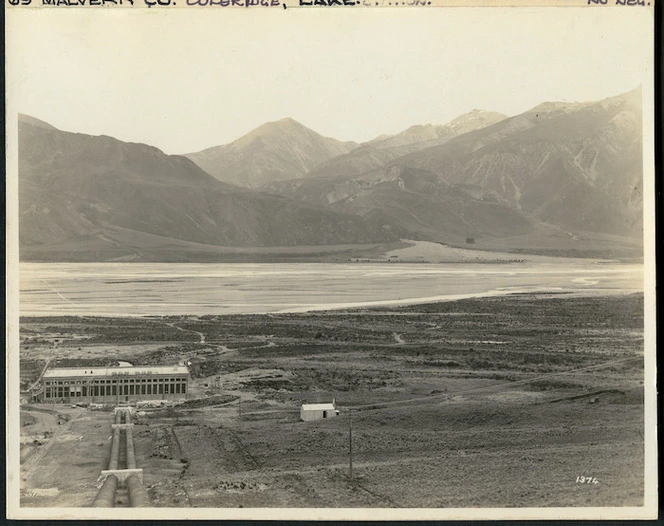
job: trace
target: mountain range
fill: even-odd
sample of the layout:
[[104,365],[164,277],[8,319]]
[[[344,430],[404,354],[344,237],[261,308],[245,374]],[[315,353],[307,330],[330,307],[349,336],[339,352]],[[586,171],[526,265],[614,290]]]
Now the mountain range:
[[[642,169],[641,108],[639,92],[631,92],[620,96],[589,104],[543,104],[523,114],[472,130],[435,145],[395,158],[372,154],[361,148],[323,164],[314,171],[316,177],[272,183],[267,189],[281,195],[362,215],[381,213],[390,222],[403,223],[390,209],[415,215],[432,214],[436,203],[450,211],[465,202],[462,196],[471,196],[480,202],[509,207],[512,217],[500,212],[494,221],[473,223],[481,209],[474,201],[475,212],[457,215],[457,220],[443,220],[448,229],[453,224],[479,235],[494,235],[502,219],[506,221],[504,235],[513,227],[514,234],[528,229],[524,220],[532,227],[547,226],[564,232],[591,233],[640,238],[642,234]],[[416,206],[413,202],[413,191],[421,199]],[[481,230],[488,223],[494,232]],[[386,187],[391,185],[393,191],[387,194]],[[454,203],[444,201],[452,197]]]
[[[226,184],[215,179],[186,157],[166,154],[152,146],[124,142],[105,136],[99,137],[60,131],[21,117],[19,123],[19,241],[21,250],[48,247],[57,252],[60,245],[65,245],[75,259],[93,259],[131,255],[141,248],[141,235],[159,236],[163,239],[218,246],[304,245],[387,241],[395,239],[393,234],[380,232],[360,217],[289,200]],[[48,249],[43,257],[48,259]]]
[[217,247],[289,247],[394,243],[404,238],[483,248],[530,252],[557,251],[640,254],[642,231],[642,154],[640,89],[601,101],[571,104],[550,101],[514,117],[476,110],[443,125],[415,125],[395,135],[385,135],[361,144],[326,138],[290,118],[268,123],[231,143],[184,155],[169,155],[149,145],[63,131],[26,114],[19,117],[19,214],[20,256],[22,260],[150,260],[195,261],[205,251],[212,260]]

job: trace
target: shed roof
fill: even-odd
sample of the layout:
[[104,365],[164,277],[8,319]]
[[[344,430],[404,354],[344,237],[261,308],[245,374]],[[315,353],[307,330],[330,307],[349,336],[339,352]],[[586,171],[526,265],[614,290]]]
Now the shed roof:
[[320,403],[316,404],[302,404],[302,409],[305,410],[335,410],[336,408],[334,404],[332,403]]
[[188,374],[188,370],[186,366],[182,365],[172,365],[170,366],[150,366],[128,367],[82,367],[56,368],[48,369],[44,374],[44,378],[65,377],[87,377],[120,376],[135,376],[155,374],[159,375],[178,374]]

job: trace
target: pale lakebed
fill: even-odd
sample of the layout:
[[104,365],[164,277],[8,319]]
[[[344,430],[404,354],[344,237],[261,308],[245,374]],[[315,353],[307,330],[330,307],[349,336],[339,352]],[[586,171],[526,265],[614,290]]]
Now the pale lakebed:
[[298,312],[380,305],[398,305],[525,292],[570,292],[579,294],[611,294],[643,291],[643,266],[595,260],[564,260],[553,263],[470,264],[466,263],[437,264],[333,263],[218,264],[211,263],[20,263],[20,315],[25,316],[147,316]]

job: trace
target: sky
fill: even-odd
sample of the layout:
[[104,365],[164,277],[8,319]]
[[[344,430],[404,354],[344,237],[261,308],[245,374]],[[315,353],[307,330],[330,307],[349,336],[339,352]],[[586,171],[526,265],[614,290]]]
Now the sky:
[[415,124],[443,124],[475,108],[515,115],[545,101],[594,101],[636,88],[652,70],[649,54],[651,11],[644,9],[561,8],[277,9],[174,9],[170,11],[138,9],[14,9],[8,18],[6,34],[8,107],[41,119],[61,129],[151,144],[169,153],[189,153],[234,140],[265,122],[291,117],[319,133],[342,140],[366,141],[382,134],[394,134]]

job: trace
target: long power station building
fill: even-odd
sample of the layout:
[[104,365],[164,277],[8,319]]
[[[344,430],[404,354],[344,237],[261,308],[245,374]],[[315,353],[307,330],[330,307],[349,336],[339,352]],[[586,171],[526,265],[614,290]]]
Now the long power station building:
[[34,401],[69,403],[87,402],[98,403],[110,402],[114,403],[147,400],[186,399],[189,385],[189,370],[184,364],[175,366],[99,367],[55,368],[49,369],[44,373],[40,387],[33,395]]

